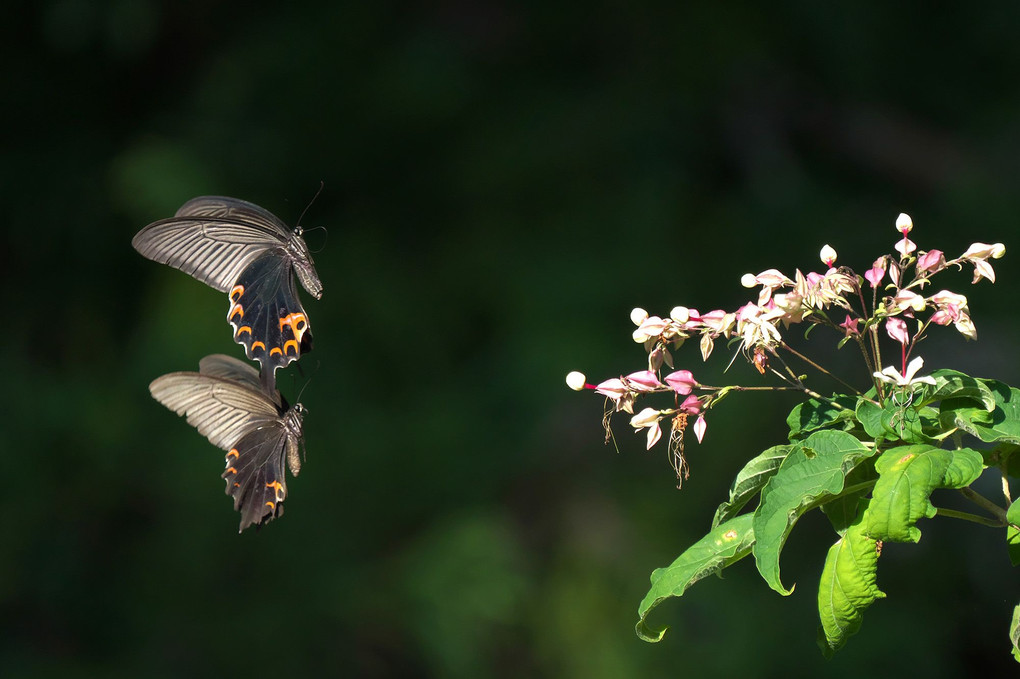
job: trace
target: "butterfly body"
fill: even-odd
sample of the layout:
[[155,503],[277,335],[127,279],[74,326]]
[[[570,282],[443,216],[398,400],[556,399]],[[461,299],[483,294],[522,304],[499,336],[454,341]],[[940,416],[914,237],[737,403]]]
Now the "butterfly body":
[[258,371],[240,360],[225,355],[211,355],[201,360],[199,372],[177,372],[161,376],[150,384],[150,391],[156,400],[181,415],[213,444],[227,452],[222,477],[226,483],[225,492],[233,498],[235,509],[241,513],[240,532],[252,524],[259,525],[282,515],[287,493],[284,462],[295,477],[301,468],[300,446],[303,440],[303,418],[307,410],[299,403],[290,408],[278,391],[271,395],[263,390]]
[[262,365],[262,383],[270,394],[275,390],[275,371],[298,359],[313,347],[310,323],[298,296],[294,280],[295,275],[307,292],[317,299],[321,298],[322,286],[300,226],[292,230],[272,213],[247,201],[221,196],[202,196],[188,201],[170,218],[151,223],[136,234],[131,243],[142,256],[179,269],[229,296],[228,318],[235,342],[244,345],[247,357]]

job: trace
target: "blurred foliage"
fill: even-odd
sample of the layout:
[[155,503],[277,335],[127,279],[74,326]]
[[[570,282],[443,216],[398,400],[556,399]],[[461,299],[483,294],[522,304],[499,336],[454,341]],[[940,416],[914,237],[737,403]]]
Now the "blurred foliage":
[[[617,3],[600,7],[555,3],[261,3],[46,0],[9,6],[4,50],[4,224],[0,261],[7,298],[4,547],[0,562],[0,664],[10,677],[287,675],[624,677],[669,675],[856,676],[872,667],[942,678],[1013,662],[1002,642],[1017,595],[999,534],[977,538],[932,525],[917,549],[944,553],[945,568],[971,578],[949,610],[921,598],[940,573],[911,572],[906,549],[889,548],[878,582],[887,595],[850,648],[826,664],[817,652],[811,587],[784,599],[769,592],[752,570],[735,568],[725,588],[703,582],[661,618],[676,632],[659,647],[635,639],[636,608],[654,568],[665,565],[706,530],[732,476],[753,452],[782,441],[786,399],[750,396],[714,414],[705,444],[688,451],[694,475],[677,493],[666,460],[644,455],[640,439],[620,431],[620,453],[601,445],[600,403],[566,390],[562,376],[572,368],[604,377],[644,361],[630,339],[629,308],[734,306],[746,293],[737,282],[744,271],[811,266],[823,241],[859,268],[892,246],[896,213],[912,214],[917,244],[953,252],[978,239],[1015,246],[1020,126],[1015,2],[940,9],[909,3]],[[131,235],[196,194],[220,193],[255,201],[294,223],[322,181],[326,188],[304,218],[323,282],[322,301],[307,300],[316,350],[279,377],[288,397],[305,387],[307,462],[290,490],[285,518],[241,537],[219,477],[221,454],[147,395],[147,382],[165,372],[195,368],[204,354],[233,351],[223,297],[177,271],[145,261],[130,248]],[[925,348],[926,367],[951,366],[1016,383],[1013,255],[1007,253],[996,285],[967,290],[981,339],[976,352],[955,336]],[[822,568],[811,540],[832,541],[821,522],[802,527],[783,555],[786,578],[813,581]],[[881,652],[890,638],[906,633],[916,640],[911,654]]]

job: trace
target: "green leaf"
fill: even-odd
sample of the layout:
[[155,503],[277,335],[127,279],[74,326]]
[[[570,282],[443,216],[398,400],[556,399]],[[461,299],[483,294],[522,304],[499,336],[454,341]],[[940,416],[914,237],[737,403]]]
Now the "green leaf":
[[1020,604],[1014,610],[1010,626],[1009,636],[1012,646],[1012,652],[1016,660],[1020,663]]
[[967,486],[979,477],[984,468],[982,454],[972,449],[944,450],[925,444],[896,447],[885,451],[875,462],[879,477],[872,492],[872,499],[866,516],[867,534],[877,539],[896,542],[918,542],[921,532],[914,524],[922,517],[932,518],[937,511],[928,498],[935,488],[961,488]]
[[870,459],[859,464],[846,476],[844,484],[844,491],[835,498],[821,505],[821,510],[829,519],[834,529],[838,534],[843,535],[849,526],[855,522],[859,513],[858,505],[860,500],[870,492],[878,476],[873,464]]
[[[787,419],[790,432],[789,437],[791,441],[803,438],[811,432],[821,429],[831,427],[842,422],[853,422],[856,397],[841,395],[834,395],[830,402],[812,398],[794,407]],[[833,402],[843,407],[839,408]]]
[[877,541],[865,534],[863,517],[868,501],[862,500],[856,517],[845,533],[828,551],[819,584],[818,603],[821,624],[818,639],[824,655],[829,657],[846,643],[847,639],[858,631],[862,623],[863,611],[876,600],[886,596],[876,585],[876,572],[879,553]]
[[1009,525],[1007,527],[1007,548],[1010,560],[1013,566],[1020,564],[1020,499],[1013,502],[1007,510],[1006,519]]
[[901,440],[908,443],[929,443],[939,430],[939,411],[927,406],[912,404],[901,405],[896,402],[896,397],[892,397],[880,406],[863,398],[859,399],[856,412],[857,417],[868,434],[878,440]]
[[992,380],[980,380],[992,391],[996,405],[990,413],[983,408],[971,406],[967,400],[957,399],[946,399],[941,406],[940,422],[944,428],[957,427],[985,442],[1003,442],[1020,444],[1020,391],[1003,383]]
[[735,478],[730,488],[729,499],[717,508],[712,524],[713,528],[736,516],[754,495],[758,493],[765,484],[774,474],[794,446],[789,444],[772,446],[748,462]]
[[666,598],[682,596],[691,585],[707,576],[717,572],[750,554],[754,538],[752,526],[752,514],[746,514],[732,519],[710,531],[707,535],[686,550],[669,567],[657,569],[651,574],[651,588],[639,606],[639,620],[636,626],[636,634],[643,640],[654,643],[661,640],[668,627],[654,628],[647,625],[646,620],[649,613]]
[[792,593],[781,584],[779,569],[780,552],[793,526],[802,514],[815,506],[819,500],[838,495],[843,490],[845,477],[859,462],[874,453],[849,433],[831,430],[822,430],[814,433],[797,446],[785,459],[779,469],[762,490],[760,503],[755,513],[753,526],[756,540],[753,550],[759,572],[771,588],[784,595]]
[[990,387],[982,381],[955,370],[943,369],[937,369],[930,374],[936,381],[935,389],[924,399],[922,405],[951,398],[956,399],[964,399],[980,403],[986,411],[992,411],[996,404],[994,393]]

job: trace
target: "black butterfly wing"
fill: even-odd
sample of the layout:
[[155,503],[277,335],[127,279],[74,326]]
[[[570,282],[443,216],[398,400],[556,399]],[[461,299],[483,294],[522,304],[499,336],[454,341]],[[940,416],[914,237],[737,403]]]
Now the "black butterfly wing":
[[269,425],[256,428],[243,436],[226,454],[226,468],[222,475],[226,483],[225,492],[234,499],[234,508],[241,513],[239,533],[252,524],[260,524],[282,515],[287,491],[284,467],[284,461],[291,439],[282,423],[278,422]]
[[[133,247],[146,258],[177,268],[218,290],[227,293],[244,269],[254,260],[269,250],[285,249],[290,233],[280,221],[262,208],[234,199],[213,197],[228,207],[217,209],[208,202],[213,198],[203,197],[187,202],[178,212],[177,216],[149,224],[136,234],[132,241]],[[231,207],[235,202],[241,207]]]
[[292,273],[291,260],[284,254],[269,252],[254,261],[243,271],[230,292],[230,306],[228,310],[228,321],[233,328],[234,340],[245,347],[247,357],[260,363],[262,367],[263,381],[269,393],[275,393],[275,370],[288,365],[313,348],[309,320],[298,296]]
[[[225,492],[234,498],[234,508],[242,513],[240,531],[253,524],[260,524],[282,515],[286,489],[284,462],[285,456],[295,476],[300,467],[297,452],[300,436],[300,416],[293,410],[285,414],[260,389],[257,372],[232,357],[216,355],[203,359],[201,368],[209,373],[178,372],[159,377],[149,385],[153,398],[183,416],[215,445],[226,451],[226,469],[222,475],[227,484]],[[238,380],[223,377],[227,374],[238,375]]]

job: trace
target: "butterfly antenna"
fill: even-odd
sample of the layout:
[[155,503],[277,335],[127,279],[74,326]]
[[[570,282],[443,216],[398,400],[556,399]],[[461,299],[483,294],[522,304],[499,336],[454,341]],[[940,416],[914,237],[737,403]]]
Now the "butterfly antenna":
[[[299,392],[296,402],[300,402],[301,396],[310,383],[311,379],[311,376],[308,376],[305,383]],[[321,366],[321,362],[317,360],[315,369],[313,373],[318,371]],[[305,377],[302,367],[301,367],[300,362],[297,367],[302,377]]]
[[320,180],[320,186],[311,200],[301,214],[298,220],[295,228],[300,227],[301,222],[308,210],[318,197],[321,193],[324,187],[324,181]]

